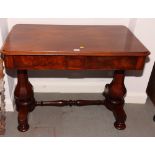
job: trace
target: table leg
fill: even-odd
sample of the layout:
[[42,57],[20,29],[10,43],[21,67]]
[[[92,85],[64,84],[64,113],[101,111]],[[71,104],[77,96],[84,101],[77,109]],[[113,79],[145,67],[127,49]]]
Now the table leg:
[[16,108],[18,112],[18,130],[22,132],[24,132],[28,130],[29,129],[28,118],[28,113],[32,111],[35,107],[35,101],[34,97],[33,88],[31,84],[28,79],[28,77],[27,70],[18,70],[17,73],[17,83],[14,94],[15,100]]
[[155,114],[153,117],[153,121],[155,122]]
[[105,97],[105,105],[108,109],[112,111],[116,120],[114,124],[115,128],[122,130],[126,128],[125,122],[126,120],[126,114],[123,108],[124,104],[124,97],[126,93],[126,89],[124,83],[124,78],[125,76],[124,71],[120,70],[114,72],[114,77],[111,83],[110,84],[106,84],[104,93],[103,94]]

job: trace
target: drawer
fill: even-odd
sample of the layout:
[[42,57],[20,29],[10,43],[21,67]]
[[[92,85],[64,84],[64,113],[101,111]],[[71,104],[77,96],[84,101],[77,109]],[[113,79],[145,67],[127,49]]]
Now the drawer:
[[64,69],[65,67],[65,61],[64,56],[14,56],[14,64],[16,68],[27,69]]
[[65,63],[66,61],[66,69],[68,69],[73,70],[71,69],[75,70],[78,69],[76,70],[81,69],[85,69],[85,57],[79,56],[66,56]]
[[87,56],[86,63],[86,68],[89,69],[96,69],[113,70],[129,70],[136,69],[138,60],[138,57],[122,56],[117,57],[111,56],[102,57],[98,56]]

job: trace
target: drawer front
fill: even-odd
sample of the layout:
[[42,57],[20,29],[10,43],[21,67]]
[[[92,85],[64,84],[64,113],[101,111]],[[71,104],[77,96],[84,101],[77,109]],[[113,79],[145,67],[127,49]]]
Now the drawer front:
[[130,57],[124,56],[116,57],[112,56],[102,57],[97,56],[93,57],[94,56],[88,56],[86,60],[86,68],[89,69],[95,69],[112,70],[128,70],[137,69],[138,57]]
[[14,56],[14,64],[16,68],[29,69],[65,69],[65,61],[64,56]]
[[31,70],[35,69],[48,70],[52,69],[61,70],[81,70],[86,69],[90,70],[92,69],[111,70],[142,70],[145,63],[145,58],[147,57],[129,56],[120,56],[116,57],[112,56],[86,56],[26,56],[22,55],[24,56],[6,56],[4,57],[5,65],[6,68],[15,69],[27,69]]
[[28,69],[54,69],[75,70],[84,69],[85,63],[84,63],[85,58],[80,56],[14,56],[14,62],[15,68]]
[[85,69],[85,57],[79,56],[66,56],[66,60],[65,58],[66,64],[66,69],[72,70],[76,70]]

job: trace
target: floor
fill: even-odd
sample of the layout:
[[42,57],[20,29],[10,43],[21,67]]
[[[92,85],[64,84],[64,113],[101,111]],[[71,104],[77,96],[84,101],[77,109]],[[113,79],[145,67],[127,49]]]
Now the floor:
[[[17,126],[17,112],[7,112],[6,127],[6,132],[4,136],[8,137],[15,137],[19,136],[25,137],[30,136],[28,137],[39,136],[44,137],[48,136],[53,137],[108,137],[136,137],[140,136],[155,137],[155,123],[153,120],[153,116],[155,113],[155,107],[148,98],[146,104],[125,104],[125,110],[127,114],[127,119],[126,123],[127,127],[125,130],[120,131],[115,129],[113,125],[114,121],[113,114],[102,105],[97,106],[91,105],[93,106],[84,106],[80,107],[76,106],[68,107],[70,106],[60,107],[37,107],[29,116],[29,121],[30,127],[29,131],[24,133],[18,132],[16,128]],[[40,94],[36,94],[37,101],[38,100],[50,97],[50,98],[54,99],[62,98],[69,99],[84,99],[82,98],[89,99],[103,99],[102,94],[56,94],[50,95],[48,94],[44,95]]]

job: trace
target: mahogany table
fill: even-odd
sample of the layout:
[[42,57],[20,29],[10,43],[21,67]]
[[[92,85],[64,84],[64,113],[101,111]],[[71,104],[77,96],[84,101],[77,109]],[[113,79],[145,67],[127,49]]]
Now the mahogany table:
[[[137,38],[124,26],[105,26],[59,25],[46,25],[24,24],[18,24],[20,25],[15,25],[9,34],[2,49],[2,57],[5,64],[5,68],[13,70],[13,69],[17,70],[17,75],[18,81],[14,93],[15,102],[18,113],[18,130],[23,132],[29,130],[28,117],[29,112],[33,111],[36,105],[52,105],[56,106],[73,105],[81,105],[102,104],[112,111],[116,120],[114,126],[118,129],[125,129],[126,114],[123,108],[124,104],[124,97],[126,93],[126,89],[124,84],[125,70],[142,70],[144,66],[146,57],[149,55],[149,52]],[[58,70],[80,70],[114,70],[114,76],[111,84],[106,84],[104,94],[105,100],[73,100],[71,101],[63,100],[44,102],[37,102],[34,97],[33,87],[29,81],[28,78],[27,70],[53,70],[51,69]]]

